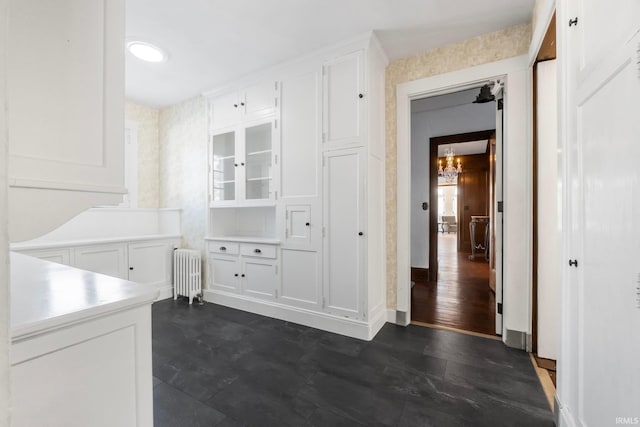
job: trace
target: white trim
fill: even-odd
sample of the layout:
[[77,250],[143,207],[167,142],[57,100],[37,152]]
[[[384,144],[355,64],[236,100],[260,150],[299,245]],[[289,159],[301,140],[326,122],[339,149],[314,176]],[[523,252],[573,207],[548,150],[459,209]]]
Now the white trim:
[[410,319],[410,263],[410,214],[411,192],[411,146],[410,142],[411,130],[411,114],[410,105],[412,99],[449,93],[476,86],[481,83],[503,77],[510,73],[524,70],[528,68],[528,55],[520,56],[485,64],[453,72],[399,84],[396,89],[397,103],[397,258],[397,303],[396,310],[405,311]]
[[105,186],[100,185],[82,184],[64,182],[54,181],[45,181],[33,179],[18,178],[9,179],[9,186],[15,188],[21,188],[42,189],[66,191],[76,191],[96,193],[122,194],[126,194],[127,190],[123,187]]
[[155,302],[171,298],[173,298],[173,285],[172,284],[159,287],[159,294],[155,301]]
[[544,4],[540,7],[538,20],[536,22],[536,26],[533,30],[532,38],[528,52],[529,62],[529,66],[533,66],[535,62],[550,23],[556,8],[556,0],[543,0]]
[[389,323],[396,324],[396,310],[392,309],[388,309],[386,310],[386,314],[387,322]]
[[574,427],[578,426],[572,413],[569,408],[562,404],[557,394],[555,395],[556,406],[555,410],[559,412],[558,418],[559,424],[558,422],[558,427]]
[[254,298],[211,289],[203,289],[204,301],[221,305],[244,311],[295,323],[363,340],[370,341],[385,323],[386,319],[384,310],[380,310],[379,314],[370,322],[366,322],[290,306],[271,301]]

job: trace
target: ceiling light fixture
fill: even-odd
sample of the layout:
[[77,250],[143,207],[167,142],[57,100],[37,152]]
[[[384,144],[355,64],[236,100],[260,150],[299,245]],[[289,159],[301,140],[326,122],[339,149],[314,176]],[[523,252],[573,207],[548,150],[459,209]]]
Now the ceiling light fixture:
[[127,44],[127,48],[131,54],[140,59],[147,62],[157,63],[166,61],[168,57],[165,51],[158,47],[152,44],[146,42],[138,41],[132,41]]
[[457,168],[454,164],[454,158],[455,154],[453,149],[454,148],[450,147],[445,151],[446,167],[443,167],[441,158],[438,162],[438,176],[444,178],[447,183],[453,183],[457,181],[458,174],[462,173],[461,161],[459,157],[457,160]]

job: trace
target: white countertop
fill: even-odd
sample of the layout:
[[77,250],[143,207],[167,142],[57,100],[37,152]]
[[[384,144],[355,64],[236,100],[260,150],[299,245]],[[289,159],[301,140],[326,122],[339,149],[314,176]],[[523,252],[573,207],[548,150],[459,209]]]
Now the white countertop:
[[174,239],[180,239],[182,235],[168,234],[154,234],[152,235],[126,236],[107,238],[93,238],[72,240],[52,241],[41,240],[39,241],[32,241],[21,243],[13,243],[9,246],[12,251],[16,251],[42,249],[82,246],[100,244],[125,242],[140,241]]
[[72,324],[112,312],[141,305],[152,303],[158,295],[158,289],[150,285],[144,285],[116,278],[46,261],[16,253],[11,253],[11,331],[13,341],[43,332]]
[[231,236],[215,236],[213,237],[205,237],[205,240],[218,241],[227,241],[245,243],[252,243],[275,244],[279,244],[282,242],[276,238],[265,237]]

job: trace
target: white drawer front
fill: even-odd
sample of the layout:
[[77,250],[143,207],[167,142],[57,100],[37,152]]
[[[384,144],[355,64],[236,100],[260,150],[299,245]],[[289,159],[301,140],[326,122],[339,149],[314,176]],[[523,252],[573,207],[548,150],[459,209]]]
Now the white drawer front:
[[276,250],[276,246],[272,245],[252,243],[244,243],[240,245],[240,253],[245,256],[259,257],[264,258],[276,258],[277,251]]
[[212,253],[229,254],[235,255],[239,253],[239,244],[235,242],[221,241],[212,241],[208,243],[208,251]]

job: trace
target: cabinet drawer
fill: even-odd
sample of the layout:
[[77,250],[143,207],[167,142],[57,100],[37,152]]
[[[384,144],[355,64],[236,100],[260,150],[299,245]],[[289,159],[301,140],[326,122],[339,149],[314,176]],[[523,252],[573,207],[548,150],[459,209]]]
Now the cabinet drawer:
[[276,258],[276,246],[272,245],[248,243],[244,243],[240,245],[240,253],[245,256],[259,257],[264,258]]
[[215,253],[226,254],[230,254],[237,255],[239,252],[239,244],[235,242],[221,241],[212,241],[208,243],[208,252]]

